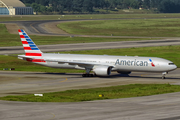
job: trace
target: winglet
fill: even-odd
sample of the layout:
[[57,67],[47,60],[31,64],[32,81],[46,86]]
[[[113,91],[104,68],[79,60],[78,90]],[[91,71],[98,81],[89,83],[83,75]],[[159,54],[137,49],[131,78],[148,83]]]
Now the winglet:
[[26,56],[42,56],[42,52],[40,50],[31,39],[24,30],[18,30],[22,43],[26,54]]

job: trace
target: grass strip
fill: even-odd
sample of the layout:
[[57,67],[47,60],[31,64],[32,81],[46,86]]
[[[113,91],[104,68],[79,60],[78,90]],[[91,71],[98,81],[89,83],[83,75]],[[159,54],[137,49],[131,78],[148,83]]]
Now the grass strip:
[[[88,101],[99,100],[110,99],[127,98],[134,97],[147,96],[161,94],[176,92],[179,92],[180,90],[180,86],[176,85],[164,84],[132,84],[128,85],[125,85],[108,87],[96,88],[87,89],[71,90],[64,91],[60,92],[48,93],[44,93],[43,97],[38,97],[33,95],[13,96],[1,97],[0,100],[17,101],[36,102],[73,102]],[[99,95],[104,95],[104,97],[99,97]]]
[[[104,19],[121,18],[179,18],[180,16],[180,14],[178,13],[162,14],[128,14],[130,13],[126,14],[122,14],[123,13],[119,14],[85,14],[69,15],[25,15],[9,16],[0,16],[0,21],[24,21],[41,20],[64,20],[81,19]],[[144,11],[140,10],[138,10],[142,13],[144,13]]]
[[[144,39],[134,38],[100,38],[90,37],[92,38],[86,37],[73,37],[67,36],[69,37],[53,36],[42,36],[30,35],[31,39],[38,45],[42,45],[59,44],[65,44],[80,43],[84,43],[101,42],[107,42],[124,41],[131,41],[140,40],[144,40]],[[7,30],[5,25],[4,24],[0,24],[0,47],[13,46],[22,46],[19,35],[10,34]],[[152,40],[150,39],[146,39],[147,40]]]
[[[126,56],[124,55],[131,56],[139,56],[154,57],[158,57],[162,58],[167,59],[173,62],[179,67],[180,67],[180,46],[163,46],[159,47],[152,47],[134,48],[130,48],[116,49],[112,49],[94,50],[88,50],[78,51],[74,51],[60,52],[63,53],[80,54],[84,54],[101,55],[105,55],[103,54],[109,55]],[[21,60],[20,60],[16,57],[15,57],[0,55],[0,70],[3,70],[3,68],[15,68],[17,72],[18,71],[29,71],[40,72],[44,72],[63,73],[81,73],[86,72],[81,70],[67,69],[59,69],[51,68],[43,66],[38,65]]]
[[63,23],[59,24],[58,27],[71,34],[96,35],[104,35],[109,36],[112,34],[115,36],[134,36],[153,37],[180,37],[180,30],[179,25],[180,27],[180,23],[179,19],[125,19],[123,20],[110,20],[90,21],[80,21]]

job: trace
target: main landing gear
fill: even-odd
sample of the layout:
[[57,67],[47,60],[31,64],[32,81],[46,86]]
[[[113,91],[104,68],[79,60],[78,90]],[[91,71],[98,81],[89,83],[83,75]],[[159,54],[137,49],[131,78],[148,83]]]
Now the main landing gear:
[[82,77],[94,77],[94,74],[90,74],[91,69],[86,68],[86,74],[82,74]]
[[92,74],[82,74],[82,77],[94,77],[94,75]]
[[162,75],[162,79],[163,79],[167,78],[165,76],[169,73],[167,72],[163,72]]

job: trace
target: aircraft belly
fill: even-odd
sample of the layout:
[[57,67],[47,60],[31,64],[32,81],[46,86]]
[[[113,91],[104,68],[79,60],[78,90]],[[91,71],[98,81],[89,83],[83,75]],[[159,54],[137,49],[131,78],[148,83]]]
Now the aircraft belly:
[[71,69],[75,69],[75,65],[71,65],[64,63],[65,64],[60,64],[57,62],[49,62],[44,66],[55,68],[62,68]]
[[116,67],[112,70],[121,71],[130,71],[145,72],[162,72],[167,71],[165,69],[157,67],[147,66],[118,66]]

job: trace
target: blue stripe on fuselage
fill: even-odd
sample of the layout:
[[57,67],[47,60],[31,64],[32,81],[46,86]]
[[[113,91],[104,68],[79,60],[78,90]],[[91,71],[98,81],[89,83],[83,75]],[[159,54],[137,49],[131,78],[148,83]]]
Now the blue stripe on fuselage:
[[28,36],[24,36],[26,38],[30,38]]
[[37,48],[37,46],[35,45],[30,45],[28,46]]
[[30,39],[26,39],[26,41],[31,42],[33,41]]
[[34,45],[34,42],[28,42],[28,44]]
[[33,50],[40,50],[37,48],[30,48]]

